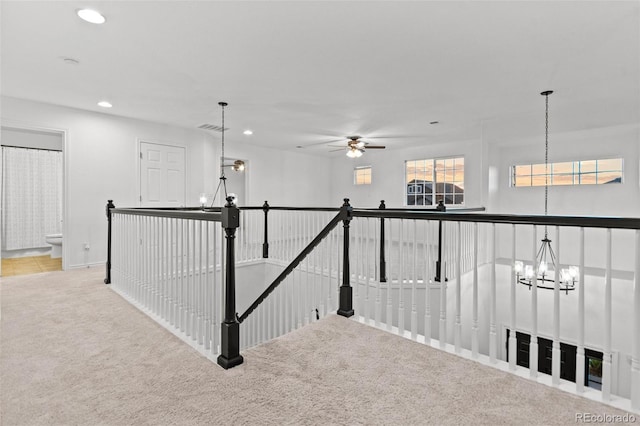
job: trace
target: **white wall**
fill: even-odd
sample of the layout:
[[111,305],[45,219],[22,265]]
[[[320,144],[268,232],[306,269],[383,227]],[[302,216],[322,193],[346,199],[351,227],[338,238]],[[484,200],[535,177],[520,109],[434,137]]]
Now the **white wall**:
[[[266,148],[259,145],[260,141],[259,136],[253,135],[251,144],[225,137],[225,157],[242,159],[247,162],[245,170],[248,190],[246,196],[246,206],[261,206],[266,199],[271,206],[334,206],[338,207],[342,204],[341,199],[331,195],[329,183],[331,172],[331,162],[328,158]],[[218,164],[212,172],[216,172],[208,183],[207,193],[213,193],[218,183],[220,153],[217,152]],[[226,174],[233,173],[227,169]]]
[[[405,161],[410,160],[457,156],[465,156],[465,207],[477,207],[482,206],[483,156],[483,149],[481,140],[474,140],[455,143],[443,144],[426,144],[422,146],[403,149],[389,149],[382,151],[368,151],[362,157],[354,159],[349,158],[344,155],[333,157],[331,165],[331,193],[335,196],[350,198],[351,205],[358,208],[365,208],[378,207],[381,200],[385,200],[387,207],[399,208],[405,206],[404,192],[405,184]],[[363,166],[372,166],[372,185],[355,185],[353,181],[353,169]]]
[[[549,215],[588,215],[637,217],[640,213],[640,195],[639,188],[640,176],[638,172],[639,159],[640,125],[628,125],[594,129],[550,135],[549,144],[549,162],[557,162],[606,158],[624,158],[624,178],[622,184],[596,185],[559,186],[549,187]],[[533,214],[544,214],[544,187],[509,187],[509,167],[518,164],[544,163],[544,135],[538,138],[504,141],[491,144],[489,157],[488,172],[494,181],[489,185],[490,191],[487,208],[491,211],[498,213]]]
[[[185,146],[187,153],[186,197],[188,205],[199,206],[199,194],[204,192],[213,194],[218,183],[220,154],[219,135],[195,129],[189,129],[121,117],[113,115],[35,102],[16,98],[2,97],[1,121],[5,127],[63,131],[65,139],[65,210],[64,269],[105,262],[106,256],[106,220],[104,209],[107,199],[113,199],[117,207],[134,207],[139,205],[139,165],[138,158],[139,140]],[[259,138],[253,139],[255,146],[229,138],[224,156],[247,159],[246,178],[248,182],[247,205],[261,205],[266,199],[273,205],[340,205],[339,200],[333,200],[330,196],[328,181],[330,173],[329,159],[294,153],[283,152],[258,146]],[[84,251],[84,243],[89,243],[90,251]]]

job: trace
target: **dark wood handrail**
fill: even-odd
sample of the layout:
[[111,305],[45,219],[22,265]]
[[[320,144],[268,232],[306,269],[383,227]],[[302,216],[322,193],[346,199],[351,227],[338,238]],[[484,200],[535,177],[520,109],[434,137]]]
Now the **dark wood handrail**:
[[454,210],[443,212],[431,210],[419,211],[407,211],[388,209],[377,209],[373,210],[353,209],[353,217],[362,217],[400,219],[435,220],[458,222],[472,222],[487,223],[533,225],[579,227],[625,229],[640,229],[640,218],[614,217],[572,216],[517,215],[509,214],[468,213]]
[[[297,211],[331,211],[336,212],[340,210],[340,208],[324,207],[295,207],[277,206],[273,206],[269,205],[268,208],[270,210],[274,210]],[[265,206],[240,206],[239,209],[242,210],[263,210]]]

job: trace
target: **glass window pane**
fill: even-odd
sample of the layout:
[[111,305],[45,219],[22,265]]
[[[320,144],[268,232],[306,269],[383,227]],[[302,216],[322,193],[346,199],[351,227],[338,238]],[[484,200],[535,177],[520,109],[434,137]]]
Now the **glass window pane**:
[[544,175],[545,173],[545,164],[534,164],[530,167],[532,167],[532,174],[535,175]]
[[596,174],[594,173],[584,173],[580,175],[580,184],[586,185],[587,184],[596,184]]
[[545,175],[535,175],[531,177],[531,186],[543,186],[546,184],[547,180],[545,177]]
[[606,159],[604,160],[598,160],[597,163],[598,170],[599,172],[604,171],[617,171],[622,170],[622,159]]
[[596,170],[596,160],[592,160],[588,161],[580,161],[580,172],[583,173],[588,173],[595,172]]
[[555,185],[573,185],[573,175],[571,174],[554,174],[552,178],[552,184]]
[[522,186],[531,186],[531,176],[516,176],[515,179],[515,186],[521,187]]
[[621,183],[622,177],[622,173],[620,172],[606,172],[604,173],[598,173],[597,176],[597,182],[598,184]]
[[516,176],[520,176],[531,175],[532,171],[531,169],[532,169],[531,165],[520,165],[518,166],[514,166],[515,170],[515,174]]
[[572,174],[573,172],[573,162],[563,162],[561,163],[554,163],[550,166],[552,166],[551,171],[554,174]]

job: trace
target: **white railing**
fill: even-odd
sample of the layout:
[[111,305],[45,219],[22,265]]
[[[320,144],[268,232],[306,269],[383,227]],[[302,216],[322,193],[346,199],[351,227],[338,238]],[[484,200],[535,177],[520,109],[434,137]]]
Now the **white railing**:
[[[338,289],[341,282],[342,260],[342,226],[338,225],[316,246],[314,250],[299,263],[261,304],[241,324],[240,335],[241,349],[245,349],[285,334],[317,320],[336,310],[338,301]],[[298,244],[299,238],[292,238],[291,246]],[[288,248],[285,242],[281,247]]]
[[[480,223],[468,218],[457,222],[454,213],[443,225],[442,261],[445,265],[441,282],[436,282],[438,220],[397,218],[385,218],[386,227],[387,281],[381,281],[377,273],[380,218],[355,217],[351,224],[352,247],[351,256],[354,309],[362,322],[388,330],[413,340],[496,365],[503,365],[511,371],[527,371],[518,363],[532,366],[527,374],[532,378],[628,409],[640,411],[640,292],[637,281],[640,264],[639,230],[631,229],[593,228],[549,226],[549,238],[553,241],[559,267],[578,266],[580,272],[575,291],[561,292],[559,273],[551,290],[521,285],[514,269],[516,259],[533,263],[544,234],[544,226],[504,223]],[[586,349],[602,353],[602,389],[585,386]],[[561,371],[561,346],[566,344],[576,347],[575,371]],[[516,332],[530,334],[530,355],[527,361],[518,360]],[[546,367],[547,360],[538,360],[539,341],[552,340],[550,371],[538,371],[538,365]],[[561,374],[573,380],[562,380]]]
[[[335,215],[339,209],[314,209],[274,207],[270,207],[267,214],[268,248],[268,257],[269,261],[287,265],[305,247]],[[238,230],[236,252],[236,263],[240,263],[256,261],[263,259],[265,214],[262,209],[255,208],[241,209],[240,224]]]
[[144,312],[205,355],[212,357],[219,353],[220,325],[222,314],[222,230],[219,221],[220,213],[189,212],[190,217],[163,217],[167,212],[149,210],[117,209],[112,211],[112,237],[111,278],[112,288]]
[[[245,349],[305,325],[337,310],[340,285],[344,285],[344,248],[348,241],[349,283],[353,290],[353,309],[360,320],[410,339],[518,373],[544,383],[640,413],[640,219],[536,217],[532,216],[480,215],[436,212],[387,212],[344,209],[336,217],[336,209],[294,210],[271,208],[268,212],[268,260],[264,262],[264,210],[256,209],[242,211],[236,242],[236,269],[258,263],[274,267],[261,274],[277,276],[276,285],[264,294],[240,318],[239,348]],[[191,344],[210,356],[219,353],[219,327],[222,316],[222,232],[214,213],[190,213],[188,218],[145,217],[114,209],[114,232],[113,281],[115,289]],[[575,264],[579,271],[574,291],[562,292],[558,273],[550,289],[519,284],[515,261],[534,263],[541,239],[547,234],[552,241],[558,269]],[[601,390],[584,384],[589,377],[589,357],[595,358],[602,353]],[[569,347],[575,347],[575,367],[562,367],[561,355]],[[517,346],[523,333],[528,335],[529,357],[518,356]],[[550,359],[538,359],[538,352],[550,342]],[[238,303],[240,311],[248,305],[251,300]],[[349,237],[341,222],[347,218]],[[382,219],[385,233],[382,239]]]

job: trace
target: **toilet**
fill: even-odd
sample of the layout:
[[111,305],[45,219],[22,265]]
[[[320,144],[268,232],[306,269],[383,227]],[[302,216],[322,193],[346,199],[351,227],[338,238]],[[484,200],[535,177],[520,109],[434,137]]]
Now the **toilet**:
[[62,242],[63,238],[62,234],[50,234],[45,236],[45,241],[52,246],[50,257],[53,258],[62,258]]

